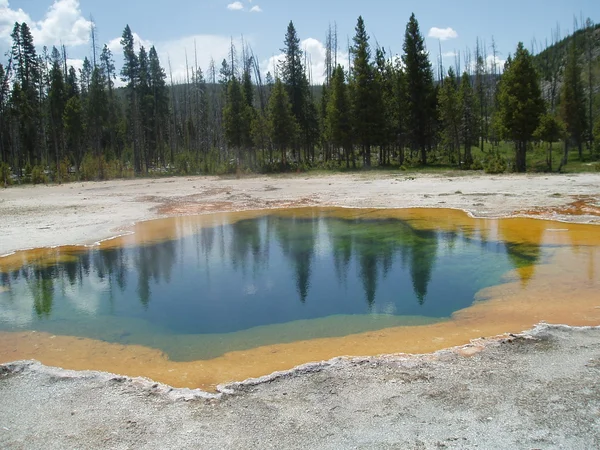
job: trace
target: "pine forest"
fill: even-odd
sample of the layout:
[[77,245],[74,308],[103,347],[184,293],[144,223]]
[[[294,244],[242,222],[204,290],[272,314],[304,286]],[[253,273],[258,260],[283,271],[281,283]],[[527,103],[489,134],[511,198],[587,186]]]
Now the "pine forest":
[[348,44],[349,68],[338,63],[338,39],[334,27],[328,29],[325,84],[312,84],[310,61],[306,58],[293,22],[289,22],[282,43],[283,60],[265,77],[249,45],[238,48],[232,43],[228,58],[203,70],[191,59],[185,82],[176,84],[154,48],[138,46],[128,25],[122,33],[123,60],[117,66],[108,45],[98,46],[94,25],[90,30],[92,51],[80,70],[68,66],[65,47],[37,50],[27,23],[14,23],[11,50],[0,66],[0,179],[4,185],[108,179],[118,177],[202,174],[234,174],[337,170],[449,168],[460,170],[484,170],[488,173],[538,171],[564,171],[579,163],[600,171],[600,27],[587,20],[565,39],[553,32],[553,39],[540,50],[519,43],[503,65],[498,64],[495,45],[478,40],[472,52],[458,54],[450,68],[433,62],[414,13],[407,22],[399,56],[374,43],[361,16],[356,22],[355,33]]

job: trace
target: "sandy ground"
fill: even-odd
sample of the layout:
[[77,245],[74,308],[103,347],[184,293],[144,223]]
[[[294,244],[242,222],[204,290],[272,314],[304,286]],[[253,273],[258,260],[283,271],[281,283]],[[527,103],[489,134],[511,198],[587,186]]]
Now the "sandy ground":
[[212,177],[124,180],[65,184],[58,186],[31,186],[0,189],[0,256],[19,249],[70,244],[90,244],[116,234],[137,221],[166,216],[223,211],[312,205],[358,207],[443,207],[464,209],[479,217],[499,217],[521,212],[527,215],[538,214],[537,207],[557,208],[543,212],[546,216],[562,220],[600,223],[600,174],[557,175],[459,176],[454,173],[443,175],[420,175],[372,173],[346,175],[262,177],[235,179]]
[[[198,391],[175,390],[149,381],[119,377],[104,373],[62,371],[27,362],[0,367],[0,448],[465,448],[600,448],[600,328],[541,327],[527,336],[481,343],[456,351],[418,357],[391,357],[354,360],[340,359],[221,389],[225,393],[210,397]],[[0,255],[26,248],[67,244],[89,244],[118,234],[137,221],[166,216],[236,210],[313,205],[359,207],[444,207],[464,209],[479,217],[521,215],[600,224],[600,174],[536,176],[420,175],[367,173],[350,175],[263,177],[236,179],[206,177],[135,180],[0,189]]]

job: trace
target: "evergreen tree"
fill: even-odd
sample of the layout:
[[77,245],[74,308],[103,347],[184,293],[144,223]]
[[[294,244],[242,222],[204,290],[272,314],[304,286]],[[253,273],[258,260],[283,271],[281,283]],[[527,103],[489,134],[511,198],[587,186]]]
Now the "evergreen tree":
[[139,136],[140,147],[142,156],[145,163],[146,173],[148,172],[152,160],[153,134],[154,129],[153,102],[153,98],[150,83],[150,72],[148,55],[144,47],[141,45],[138,56],[138,67],[137,94],[139,114],[140,128],[141,132]]
[[557,142],[564,136],[564,124],[551,114],[548,113],[541,116],[538,128],[534,134],[535,138],[547,143],[548,145],[546,160],[548,171],[552,173],[553,167],[552,157],[553,147],[553,143]]
[[545,109],[545,105],[541,95],[538,75],[533,64],[532,58],[528,50],[524,48],[523,44],[519,43],[514,58],[509,58],[505,66],[504,73],[499,83],[498,94],[497,124],[499,133],[503,138],[515,143],[515,167],[517,172],[524,172],[526,168],[526,153],[528,145],[539,124],[539,120]]
[[442,86],[439,91],[439,95],[440,117],[442,126],[441,131],[442,143],[447,150],[450,164],[454,164],[457,160],[460,167],[461,163],[460,146],[461,108],[456,76],[452,67],[449,68],[448,74],[444,80]]
[[[562,119],[566,125],[566,130],[570,139],[578,148],[580,161],[582,158],[582,149],[585,139],[585,135],[587,127],[586,106],[586,98],[583,87],[581,67],[577,58],[578,51],[576,45],[576,40],[573,38],[571,47],[568,52],[561,95],[560,111]],[[565,155],[561,167],[567,163],[567,153],[565,150]],[[568,142],[566,147],[568,151]]]
[[102,161],[102,141],[104,132],[104,128],[108,118],[107,99],[104,87],[105,84],[100,67],[94,67],[92,74],[87,103],[87,131],[90,148],[94,150],[94,155],[97,161],[98,179],[105,179],[104,169],[104,165]]
[[393,102],[391,115],[392,119],[392,126],[399,152],[399,156],[398,161],[400,165],[404,164],[404,148],[408,137],[407,128],[407,109],[408,97],[405,73],[400,59],[396,59],[393,70],[392,100]]
[[100,59],[100,66],[102,79],[104,79],[106,84],[107,98],[107,105],[108,115],[107,122],[108,146],[111,151],[115,152],[115,157],[120,158],[120,152],[117,145],[118,126],[120,119],[120,109],[117,104],[118,103],[114,93],[114,80],[116,77],[115,67],[112,52],[105,43],[101,52]]
[[391,60],[387,57],[384,48],[377,48],[375,62],[376,60],[374,83],[375,97],[380,100],[381,107],[379,108],[377,117],[380,122],[375,131],[377,132],[376,141],[379,146],[379,165],[385,165],[390,163],[390,147],[396,140],[394,84],[396,74],[394,66]]
[[[149,62],[148,75],[149,89],[151,97],[152,110],[151,113],[152,117],[151,144],[151,151],[155,158],[160,160],[164,165],[165,159],[164,154],[158,155],[162,144],[165,140],[165,136],[167,131],[166,126],[168,122],[169,106],[169,101],[168,92],[166,84],[166,74],[160,63],[156,49],[153,45],[148,53]],[[198,82],[204,86],[204,82],[201,71],[198,75]],[[203,107],[204,119],[202,123],[206,122],[207,112]],[[203,130],[206,134],[206,125]]]
[[298,126],[292,111],[290,101],[281,79],[277,78],[275,82],[269,102],[268,112],[268,116],[270,135],[271,140],[275,149],[281,152],[281,161],[282,169],[286,164],[286,151],[294,141]]
[[252,83],[251,75],[250,71],[252,62],[252,57],[247,62],[246,66],[244,69],[242,79],[242,85],[241,87],[244,101],[242,115],[243,113],[242,130],[242,138],[243,146],[248,152],[253,152],[253,146],[254,142],[252,136],[252,123],[255,117],[256,111],[254,107],[254,86]]
[[352,144],[352,131],[350,113],[350,102],[348,95],[347,86],[345,82],[345,75],[342,67],[338,65],[333,72],[331,80],[331,91],[327,105],[326,126],[327,134],[332,146],[338,152],[342,149],[346,162],[346,167],[350,167],[350,159],[354,168],[356,166]]
[[67,94],[65,86],[65,75],[63,74],[62,67],[63,66],[61,56],[56,47],[53,47],[51,56],[52,60],[52,64],[50,72],[50,85],[48,95],[49,114],[55,161],[57,169],[60,163],[64,150],[63,116],[67,98]]
[[18,118],[19,137],[20,145],[22,149],[21,158],[26,157],[29,164],[34,165],[41,164],[39,130],[41,129],[40,94],[39,90],[41,76],[39,63],[32,35],[27,23],[20,24],[15,23],[11,36],[13,40],[12,53],[13,65],[15,69],[16,92],[13,96],[13,104],[14,112]]
[[126,89],[128,100],[128,110],[127,119],[133,154],[133,165],[135,173],[141,173],[141,160],[138,145],[138,135],[137,131],[138,123],[138,112],[137,83],[139,75],[139,62],[134,47],[134,37],[128,24],[123,31],[122,38],[120,42],[123,48],[124,63],[121,72],[121,77],[122,81],[127,83]]
[[406,27],[402,59],[405,67],[407,102],[406,100],[407,113],[406,118],[407,136],[412,149],[420,151],[420,160],[422,164],[427,164],[427,152],[433,141],[433,122],[435,115],[433,96],[434,94],[433,71],[425,45],[424,39],[420,31],[418,22],[413,12]]
[[242,156],[242,149],[244,142],[244,124],[245,118],[244,114],[246,105],[244,99],[242,88],[236,77],[232,77],[227,87],[226,103],[223,112],[223,116],[225,136],[228,144],[236,153],[236,165],[239,166]]
[[352,110],[354,134],[355,140],[361,147],[363,158],[363,163],[366,168],[371,167],[371,146],[376,142],[378,130],[381,125],[381,111],[382,107],[381,92],[376,88],[375,83],[374,69],[370,60],[371,54],[363,18],[359,16],[355,30],[356,34],[353,39],[354,45],[351,49],[353,57],[353,65],[351,73],[352,95]]
[[92,73],[93,69],[91,63],[87,57],[84,57],[82,68],[80,71],[80,76],[81,92],[83,97],[86,97],[88,95],[90,88]]
[[[279,67],[281,79],[286,89],[294,117],[300,129],[300,136],[305,137],[307,128],[306,107],[309,86],[302,60],[303,56],[303,52],[300,48],[300,41],[293,23],[290,20],[284,42],[284,48],[280,50],[284,53],[284,58]],[[298,146],[294,146],[294,156],[300,158],[297,147]],[[309,144],[305,139],[303,143],[306,151]]]
[[66,143],[67,149],[75,163],[76,168],[79,173],[83,156],[82,140],[83,134],[83,116],[81,102],[78,95],[73,96],[67,101],[63,115],[63,120],[65,127]]
[[9,82],[11,65],[10,61],[6,68],[0,63],[0,182],[2,182],[4,186],[8,185],[10,181],[9,165],[11,164],[10,157],[10,132],[9,121],[7,118],[10,106],[9,101],[10,86]]
[[478,141],[479,119],[477,115],[477,99],[474,94],[474,91],[471,84],[471,80],[467,72],[464,72],[462,76],[458,98],[460,105],[460,133],[464,147],[464,167],[468,169],[472,166],[473,160],[471,149]]

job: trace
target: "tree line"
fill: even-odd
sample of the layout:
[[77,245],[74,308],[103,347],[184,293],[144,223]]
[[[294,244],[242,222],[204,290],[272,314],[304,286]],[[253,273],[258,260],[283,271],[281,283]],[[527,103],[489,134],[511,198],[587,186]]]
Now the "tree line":
[[[558,170],[568,162],[569,149],[576,148],[581,159],[585,148],[597,158],[600,129],[594,97],[594,55],[600,29],[589,21],[565,43],[557,40],[536,56],[521,43],[500,69],[494,42],[490,65],[485,44],[477,41],[474,55],[457,56],[453,66],[445,69],[440,56],[437,68],[432,65],[417,19],[412,14],[406,26],[401,55],[397,56],[379,45],[372,45],[362,16],[358,18],[353,39],[348,44],[349,66],[339,64],[337,30],[327,30],[325,83],[317,88],[312,82],[310,65],[293,23],[289,22],[282,49],[283,59],[264,78],[252,49],[244,42],[239,53],[234,44],[218,69],[213,60],[205,74],[198,65],[195,51],[192,66],[186,60],[186,79],[177,85],[162,66],[156,48],[137,48],[129,25],[122,31],[123,65],[118,74],[108,45],[98,49],[95,25],[91,25],[92,54],[84,59],[81,70],[68,67],[66,49],[54,47],[38,55],[28,23],[14,23],[9,61],[0,67],[0,175],[5,185],[17,181],[41,182],[74,179],[97,179],[163,173],[230,173],[242,171],[276,172],[322,167],[327,169],[444,164],[466,169],[506,170],[507,161],[498,150],[500,143],[514,144],[514,156],[507,164],[519,173],[528,169],[526,156],[533,144],[548,143],[548,168],[552,170],[552,144],[563,141],[565,151]],[[117,76],[126,86],[115,88]]]

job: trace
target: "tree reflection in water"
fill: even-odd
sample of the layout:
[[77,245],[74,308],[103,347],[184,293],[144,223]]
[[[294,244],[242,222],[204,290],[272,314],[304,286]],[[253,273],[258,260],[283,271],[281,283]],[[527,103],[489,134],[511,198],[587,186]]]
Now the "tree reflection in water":
[[[472,303],[475,293],[482,288],[500,282],[502,275],[512,268],[517,269],[524,283],[543,256],[542,244],[516,242],[499,227],[499,233],[506,241],[492,240],[484,230],[457,227],[453,230],[422,229],[399,219],[336,218],[314,209],[312,215],[274,214],[201,228],[190,236],[130,247],[77,250],[56,250],[52,261],[41,264],[32,263],[12,272],[0,274],[0,285],[8,288],[0,297],[0,329],[44,327],[40,323],[61,322],[96,323],[99,331],[110,317],[141,320],[174,333],[209,333],[232,332],[258,326],[344,314],[387,314],[411,316],[446,317]],[[31,318],[23,312],[23,301],[32,305]]]

